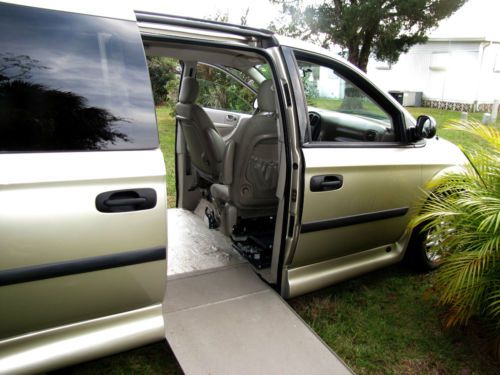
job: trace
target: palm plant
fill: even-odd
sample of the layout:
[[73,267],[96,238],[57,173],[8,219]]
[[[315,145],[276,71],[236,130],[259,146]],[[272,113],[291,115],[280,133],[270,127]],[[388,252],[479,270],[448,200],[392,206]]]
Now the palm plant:
[[500,332],[500,131],[493,127],[483,125],[477,122],[465,122],[453,123],[447,128],[468,133],[477,139],[475,145],[463,151],[472,162],[461,171],[445,174],[429,186],[429,194],[420,214],[412,223],[413,227],[421,226],[439,240],[432,242],[433,250],[442,258],[442,263],[436,274],[437,289],[440,294],[440,303],[448,308],[445,323],[447,327],[462,324],[467,324],[472,316],[482,316],[495,325],[496,332]]

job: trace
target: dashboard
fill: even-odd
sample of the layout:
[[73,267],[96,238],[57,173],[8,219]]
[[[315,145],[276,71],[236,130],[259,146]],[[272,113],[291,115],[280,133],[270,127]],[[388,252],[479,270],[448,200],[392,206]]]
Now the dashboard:
[[394,131],[391,123],[387,120],[383,120],[360,115],[319,109],[309,107],[309,118],[311,129],[311,137],[313,142],[388,142],[395,141]]

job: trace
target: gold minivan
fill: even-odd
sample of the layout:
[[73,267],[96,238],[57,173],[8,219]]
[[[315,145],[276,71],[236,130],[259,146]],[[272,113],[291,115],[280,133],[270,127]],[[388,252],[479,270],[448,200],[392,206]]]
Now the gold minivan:
[[[406,229],[426,182],[467,162],[457,147],[435,136],[435,120],[425,115],[416,120],[388,94],[380,90],[361,71],[332,53],[309,44],[277,36],[270,31],[195,19],[113,9],[90,9],[85,4],[57,3],[53,9],[42,9],[33,1],[0,2],[0,373],[42,371],[136,347],[165,337],[162,311],[167,278],[243,262],[286,299],[398,262],[406,255],[418,266],[432,270],[436,262],[426,251],[426,236]],[[176,208],[167,209],[166,172],[159,140],[146,56],[166,57],[179,61],[179,93],[175,111],[176,123],[175,146],[166,151],[175,158]]]

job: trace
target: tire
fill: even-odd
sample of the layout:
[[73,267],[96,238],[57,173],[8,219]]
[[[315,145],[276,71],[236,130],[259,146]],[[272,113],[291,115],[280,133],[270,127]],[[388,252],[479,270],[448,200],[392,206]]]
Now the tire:
[[428,230],[422,230],[426,223],[423,223],[415,228],[412,233],[406,252],[404,261],[412,268],[417,271],[424,272],[428,272],[437,269],[441,262],[441,257],[434,252],[430,251],[430,246],[432,242],[436,241],[436,239],[432,238],[432,229]]

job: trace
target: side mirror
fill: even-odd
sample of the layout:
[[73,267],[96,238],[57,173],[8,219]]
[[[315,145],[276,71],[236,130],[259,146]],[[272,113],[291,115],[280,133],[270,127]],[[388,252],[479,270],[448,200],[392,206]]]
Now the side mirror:
[[415,136],[416,140],[420,140],[426,138],[433,138],[436,134],[436,123],[435,119],[431,116],[426,115],[422,115],[417,118],[417,121],[415,131]]

